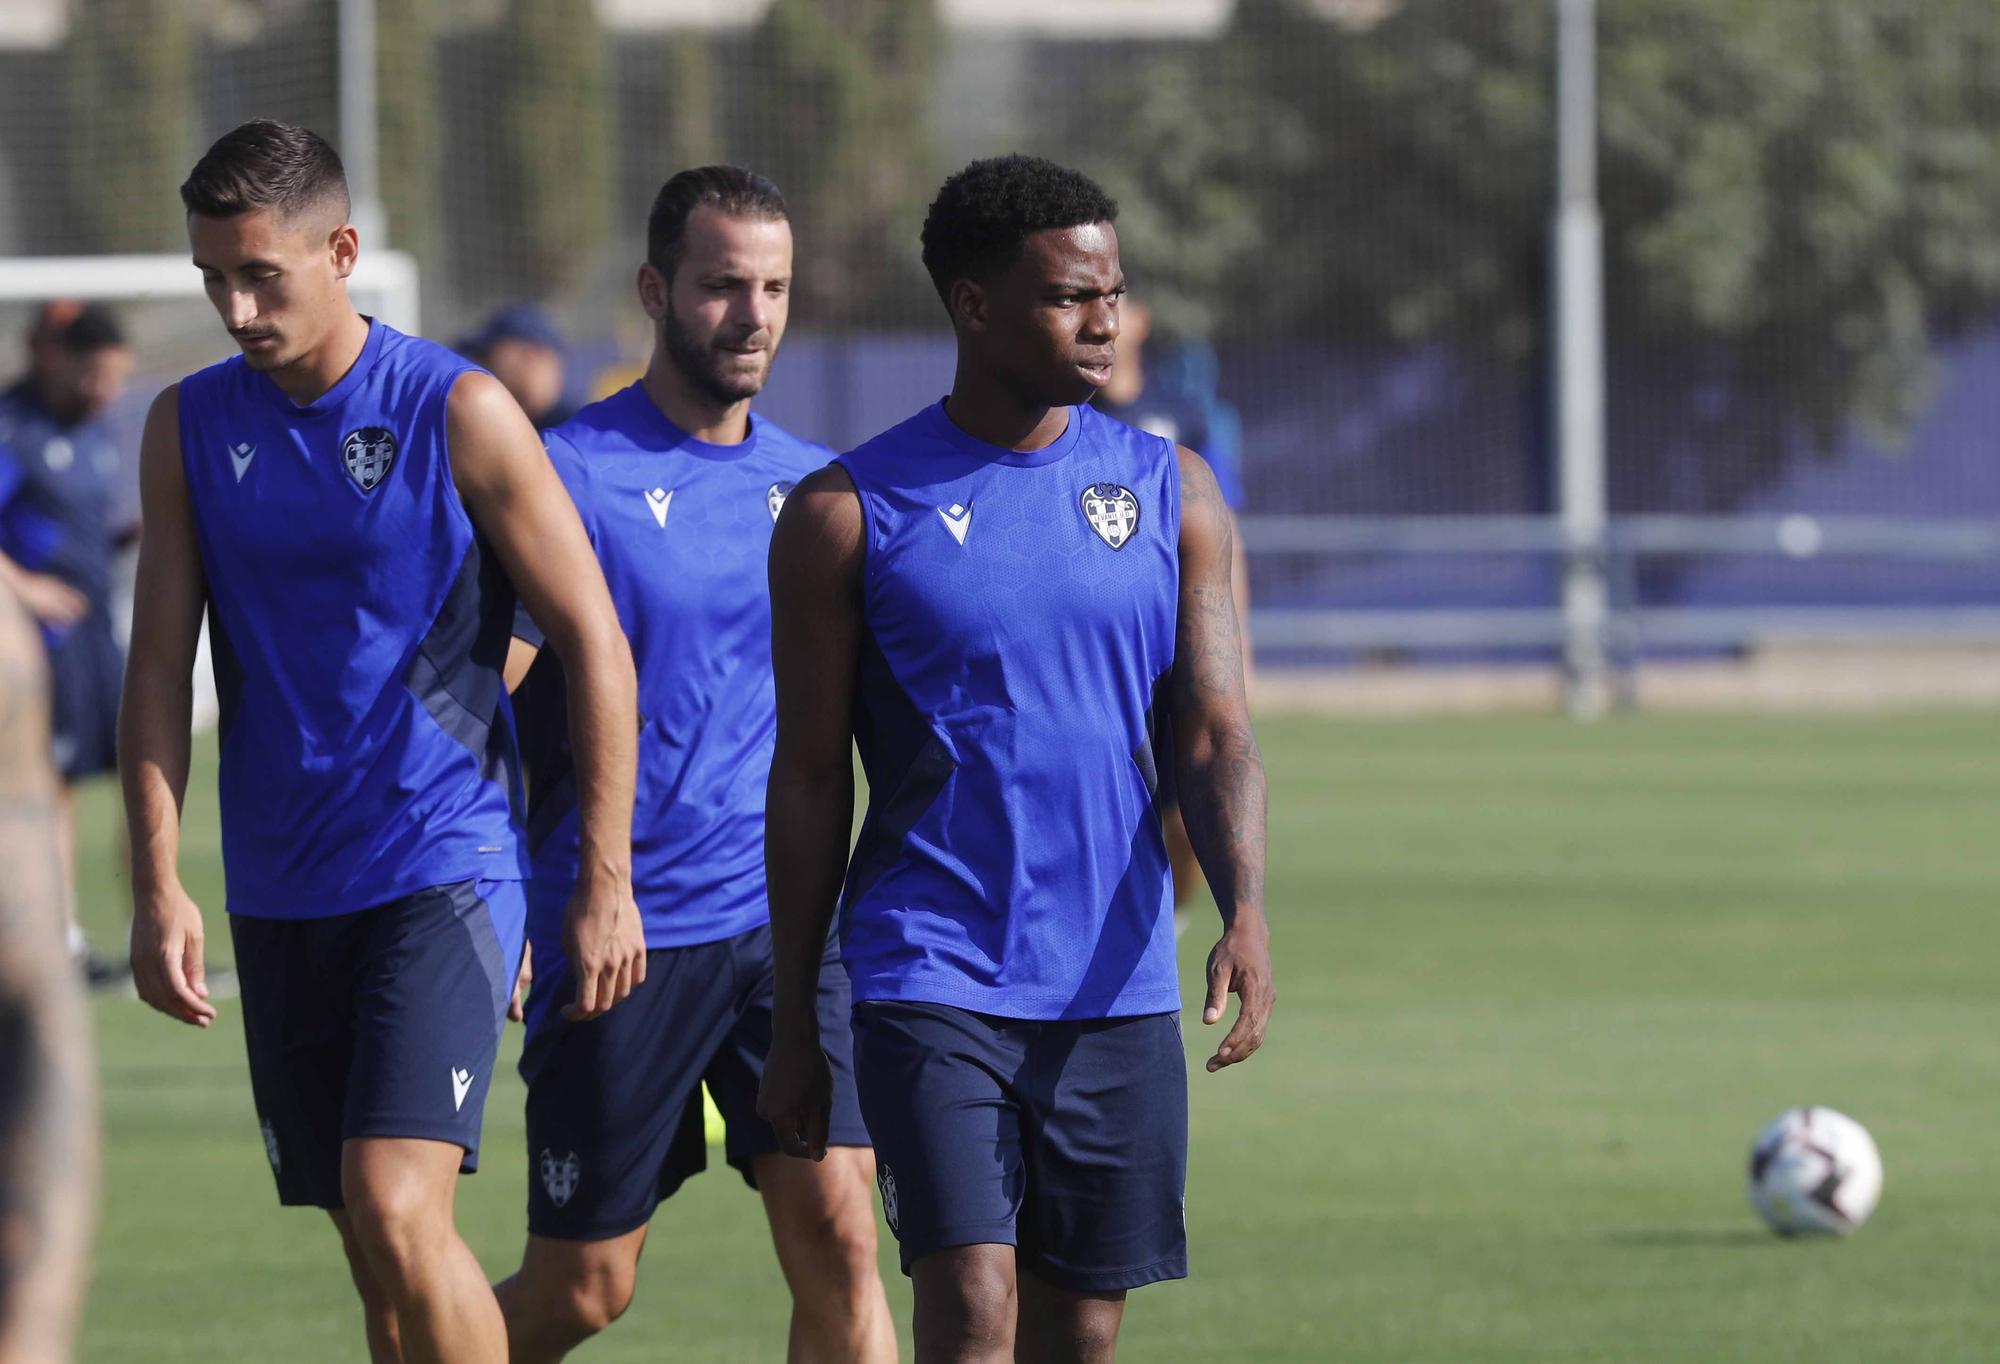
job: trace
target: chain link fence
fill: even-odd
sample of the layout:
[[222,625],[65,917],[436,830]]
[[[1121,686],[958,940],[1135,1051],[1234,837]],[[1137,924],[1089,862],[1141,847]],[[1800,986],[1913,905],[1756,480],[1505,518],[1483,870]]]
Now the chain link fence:
[[[390,243],[420,260],[427,331],[447,341],[512,300],[540,302],[568,334],[578,398],[628,376],[650,343],[630,294],[652,192],[677,167],[722,158],[766,170],[792,199],[800,253],[792,337],[766,404],[776,418],[837,446],[862,439],[949,384],[950,342],[918,259],[917,226],[942,175],[976,155],[1036,151],[1092,171],[1120,198],[1127,269],[1156,320],[1150,351],[1195,359],[1175,370],[1237,415],[1258,602],[1299,656],[1547,653],[1540,624],[1557,596],[1549,397],[1549,216],[1554,186],[1554,6],[1418,0],[1182,0],[1104,5],[1081,27],[1073,4],[976,5],[925,0],[615,0],[375,0],[381,182]],[[1980,0],[1618,0],[1599,16],[1600,161],[1606,250],[1608,453],[1614,589],[1632,621],[1692,609],[1738,612],[1745,629],[1681,632],[1685,647],[1741,646],[1762,610],[2000,610],[2000,575],[1985,554],[1926,553],[1927,526],[1962,548],[2000,517],[2000,235],[2000,8]],[[329,0],[34,0],[54,21],[0,28],[0,256],[183,249],[175,187],[206,142],[244,117],[271,116],[338,133],[337,6]],[[222,351],[195,308],[144,333],[146,369],[167,376]],[[1448,618],[1500,623],[1453,634]]]

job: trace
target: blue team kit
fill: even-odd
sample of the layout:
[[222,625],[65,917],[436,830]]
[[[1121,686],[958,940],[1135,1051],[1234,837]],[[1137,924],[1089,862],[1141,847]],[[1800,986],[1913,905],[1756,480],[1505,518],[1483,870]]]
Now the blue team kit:
[[[603,1240],[648,1224],[657,1205],[709,1164],[701,1089],[705,1084],[726,1124],[724,1159],[755,1188],[754,1161],[780,1151],[773,1130],[756,1114],[756,1097],[772,1038],[773,966],[770,929],[767,925],[717,941],[649,952],[647,979],[603,1017],[577,1025],[552,1014],[551,1002],[569,999],[575,987],[566,962],[544,976],[538,969],[530,1002],[536,1017],[523,1046],[520,1070],[528,1085],[526,1121],[529,1144],[528,1226],[532,1234],[568,1240]],[[828,1138],[830,1145],[869,1146],[853,1082],[849,985],[830,946],[819,977],[817,1011],[834,1083]]]
[[[181,458],[206,582],[221,717],[219,784],[227,906],[236,929],[255,1096],[285,1200],[337,1206],[339,1139],[360,1136],[438,1137],[466,1145],[468,1168],[523,934],[518,762],[501,679],[512,614],[512,588],[470,521],[453,484],[446,439],[446,397],[468,365],[448,351],[375,322],[350,371],[319,400],[300,406],[238,356],[185,378],[178,389]],[[340,1113],[340,1129],[288,1152],[287,1133],[321,1114],[300,1112],[301,1104]],[[320,1000],[329,1016],[281,1036],[276,1021],[299,1016],[308,1000]],[[337,1087],[338,1105],[305,1097],[313,1085]],[[272,1071],[298,1067],[284,1083]]]
[[[772,526],[792,486],[831,453],[757,419],[740,445],[710,446],[674,428],[637,384],[585,410],[546,439],[551,460],[580,511],[634,650],[641,716],[632,868],[649,954],[649,980],[602,1020],[574,1025],[558,1009],[575,992],[560,936],[578,857],[577,797],[560,664],[539,659],[516,698],[527,751],[524,786],[500,672],[516,620],[510,587],[458,501],[445,442],[445,399],[465,362],[374,322],[359,360],[326,396],[300,407],[237,358],[193,375],[180,386],[180,444],[203,564],[223,715],[220,778],[225,868],[258,1112],[283,1202],[339,1207],[339,1142],[371,1134],[457,1141],[475,1167],[479,1121],[524,931],[537,947],[526,1044],[531,1230],[574,1240],[622,1234],[705,1163],[698,1084],[706,1079],[730,1126],[726,1156],[741,1172],[776,1146],[753,1106],[770,1034],[771,958],[762,859],[765,780],[776,739],[765,566]],[[1017,1243],[1025,1263],[1063,1286],[1106,1291],[1184,1274],[1185,1089],[1166,851],[1159,824],[1156,698],[1172,665],[1178,589],[1179,472],[1173,445],[1080,407],[1051,447],[1020,454],[962,434],[939,405],[838,460],[856,484],[868,530],[855,733],[873,796],[839,909],[841,963],[825,962],[818,1006],[837,1085],[831,1142],[878,1146],[885,1203],[908,1265],[936,1248],[987,1240]]]
[[284,1204],[340,1208],[340,1144],[349,1137],[384,1136],[432,1139],[465,1147],[461,1170],[476,1170],[481,1116],[492,1077],[500,1025],[515,978],[524,908],[520,881],[464,882],[433,888],[352,913],[306,919],[271,919],[242,914],[230,915],[253,1087],[266,1150]]
[[89,610],[82,619],[67,627],[40,626],[50,669],[51,726],[56,767],[68,779],[114,770],[116,721],[124,659],[113,628],[111,568],[114,552],[114,483],[123,465],[113,433],[101,418],[66,425],[40,401],[32,384],[24,382],[0,396],[0,550],[23,568],[56,576],[87,598]]
[[[585,409],[545,436],[550,458],[580,512],[633,651],[641,714],[631,872],[649,949],[719,941],[768,923],[763,864],[764,791],[776,734],[766,563],[776,514],[793,485],[833,455],[754,416],[745,442],[714,446],[676,429],[637,383]],[[559,661],[545,652],[513,698],[522,725],[529,791],[527,837],[532,866],[530,931],[537,963],[560,951],[561,914],[578,867],[578,809]],[[516,627],[534,638],[531,621]]]
[[863,1003],[853,1012],[854,1054],[864,1116],[873,1135],[883,1210],[898,1241],[902,1270],[934,1251],[976,1243],[1015,1244],[1019,1263],[1047,1282],[1076,1292],[1111,1292],[1187,1275],[1183,1213],[1187,1144],[1187,1086],[1178,1013],[1089,1020],[1023,1020],[920,1002]]
[[1105,1291],[1183,1275],[1186,1106],[1170,880],[1159,811],[1156,702],[1173,664],[1178,606],[1179,476],[1175,445],[1079,406],[1053,444],[1028,453],[988,445],[959,430],[941,403],[840,458],[859,495],[866,527],[856,731],[871,805],[849,868],[839,928],[856,1004],[856,1073],[888,1211],[908,1265],[931,1251],[971,1242],[1013,1242],[1025,1262],[1064,1287]]
[[[514,696],[522,730],[528,791],[529,923],[535,970],[520,1070],[527,1081],[531,1232],[568,1239],[603,1239],[645,1224],[658,1202],[706,1164],[699,1085],[705,1079],[727,1124],[726,1158],[753,1184],[752,1160],[779,1148],[755,1109],[756,1090],[770,1042],[771,962],[763,851],[765,788],[777,732],[766,565],[773,525],[792,486],[833,454],[753,415],[746,440],[734,445],[707,444],[675,428],[637,383],[587,408],[545,437],[552,462],[572,496],[595,549],[635,657],[641,718],[633,836],[633,883],[649,951],[647,979],[605,1016],[579,1025],[560,1016],[576,987],[560,944],[564,910],[578,867],[578,809],[562,670],[555,657],[540,656]],[[837,1074],[833,1143],[867,1145],[850,1079],[847,981],[831,958],[822,969],[819,1002],[826,1046]],[[522,618],[516,632],[538,642],[532,621]]]

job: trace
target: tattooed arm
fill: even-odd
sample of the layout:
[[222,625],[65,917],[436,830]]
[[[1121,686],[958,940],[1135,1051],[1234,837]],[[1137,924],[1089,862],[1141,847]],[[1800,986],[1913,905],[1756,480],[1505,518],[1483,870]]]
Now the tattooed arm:
[[39,1364],[67,1359],[83,1291],[93,1218],[96,1148],[89,1028],[77,971],[66,950],[54,814],[56,782],[50,759],[47,696],[39,642],[16,601],[0,597],[0,1360]]
[[1262,762],[1250,724],[1245,694],[1242,641],[1231,580],[1235,526],[1210,469],[1200,455],[1181,447],[1180,599],[1170,701],[1180,805],[1189,839],[1220,909],[1224,933],[1207,961],[1208,994],[1202,1021],[1213,1025],[1223,1017],[1228,993],[1241,997],[1237,1020],[1206,1067],[1212,1072],[1250,1057],[1262,1043],[1275,997],[1264,908],[1266,786]]

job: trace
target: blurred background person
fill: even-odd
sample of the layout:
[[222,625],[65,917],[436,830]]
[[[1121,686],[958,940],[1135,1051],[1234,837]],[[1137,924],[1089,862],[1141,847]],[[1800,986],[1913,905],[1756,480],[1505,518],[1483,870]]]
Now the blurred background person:
[[48,1364],[69,1359],[88,1271],[97,1144],[90,1025],[77,979],[64,963],[63,867],[52,851],[59,786],[49,760],[49,712],[41,646],[24,610],[0,590],[0,1360],[7,1364]]
[[516,303],[500,308],[489,317],[481,329],[459,343],[460,353],[487,368],[511,393],[539,430],[566,422],[576,409],[567,399],[567,351],[559,330],[543,310],[530,303]]
[[130,972],[124,959],[89,947],[76,920],[74,787],[115,769],[115,725],[124,662],[112,608],[115,555],[136,537],[137,526],[116,513],[123,466],[117,440],[104,415],[118,401],[132,373],[133,357],[116,314],[104,306],[58,299],[41,306],[28,336],[29,371],[0,396],[0,573],[35,617],[48,655],[54,759],[63,782],[56,813],[70,949],[95,987],[118,983]]
[[[1119,344],[1111,380],[1098,393],[1095,406],[1113,418],[1194,450],[1207,460],[1233,517],[1244,504],[1241,451],[1241,421],[1235,409],[1219,397],[1219,365],[1213,348],[1199,340],[1149,344],[1152,322],[1151,310],[1128,296],[1121,306]],[[1161,765],[1163,819],[1173,868],[1177,929],[1184,926],[1186,909],[1203,880],[1171,783],[1172,765]],[[1239,527],[1233,538],[1232,583],[1243,646],[1243,665],[1246,690],[1254,686],[1248,563]]]

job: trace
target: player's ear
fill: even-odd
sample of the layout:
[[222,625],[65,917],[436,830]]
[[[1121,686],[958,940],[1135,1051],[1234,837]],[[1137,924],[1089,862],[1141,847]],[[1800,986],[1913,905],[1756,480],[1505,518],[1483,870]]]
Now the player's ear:
[[648,316],[657,322],[665,318],[669,310],[668,297],[670,290],[669,282],[661,271],[649,261],[640,266],[637,274],[636,287],[641,304]]
[[961,278],[953,282],[949,294],[949,309],[954,322],[968,331],[983,332],[988,326],[990,315],[989,299],[983,286],[968,278]]
[[328,247],[337,277],[345,280],[351,275],[358,257],[359,242],[357,229],[350,223],[343,222],[329,233]]

